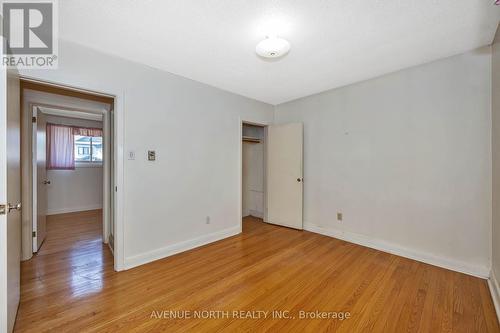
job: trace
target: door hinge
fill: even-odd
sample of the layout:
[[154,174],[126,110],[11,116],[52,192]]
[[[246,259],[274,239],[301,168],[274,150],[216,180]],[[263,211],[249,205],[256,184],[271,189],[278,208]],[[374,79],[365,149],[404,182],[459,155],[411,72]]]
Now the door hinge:
[[117,186],[115,186],[115,192],[117,192]]
[[37,117],[32,117],[32,123],[35,123],[37,119],[35,118]]
[[32,231],[32,237],[35,238],[36,236],[36,231]]

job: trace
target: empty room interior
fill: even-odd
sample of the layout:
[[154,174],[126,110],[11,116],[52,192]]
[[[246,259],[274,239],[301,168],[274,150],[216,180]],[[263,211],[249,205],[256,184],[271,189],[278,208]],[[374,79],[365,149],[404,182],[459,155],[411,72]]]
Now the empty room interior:
[[27,332],[500,332],[500,0],[267,1],[191,0],[144,1],[120,0],[62,0],[18,1],[0,0],[2,23],[0,105],[0,333]]

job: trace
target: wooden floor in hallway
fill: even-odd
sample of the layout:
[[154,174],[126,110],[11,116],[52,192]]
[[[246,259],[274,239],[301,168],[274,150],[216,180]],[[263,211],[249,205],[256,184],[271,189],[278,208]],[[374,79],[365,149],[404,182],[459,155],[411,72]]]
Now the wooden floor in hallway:
[[251,217],[244,219],[242,234],[123,272],[114,272],[111,252],[101,241],[101,222],[100,211],[51,216],[48,220],[48,236],[39,253],[30,260],[22,263],[21,302],[15,328],[15,332],[217,332],[221,331],[324,332],[500,332],[499,326],[486,281],[481,279],[443,269],[317,234],[270,225]]

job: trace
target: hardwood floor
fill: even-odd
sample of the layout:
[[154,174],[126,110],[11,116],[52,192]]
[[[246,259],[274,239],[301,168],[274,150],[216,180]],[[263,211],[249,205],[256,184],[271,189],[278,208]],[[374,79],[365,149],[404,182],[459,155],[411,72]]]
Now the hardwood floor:
[[[312,332],[496,332],[500,330],[486,281],[313,233],[268,225],[255,218],[246,218],[240,235],[123,272],[113,272],[111,252],[100,241],[101,220],[99,211],[53,216],[48,219],[48,236],[39,254],[29,261],[22,263],[21,301],[15,332],[79,332],[83,331],[114,332],[142,331],[149,332],[283,331]],[[349,319],[300,319],[300,311],[326,311],[328,316],[350,315]],[[219,319],[186,318],[167,318],[174,316],[211,315]],[[270,311],[264,319],[264,313],[232,312],[239,311]],[[276,319],[277,314],[296,317],[292,319]],[[273,319],[271,311],[290,311],[274,313]]]

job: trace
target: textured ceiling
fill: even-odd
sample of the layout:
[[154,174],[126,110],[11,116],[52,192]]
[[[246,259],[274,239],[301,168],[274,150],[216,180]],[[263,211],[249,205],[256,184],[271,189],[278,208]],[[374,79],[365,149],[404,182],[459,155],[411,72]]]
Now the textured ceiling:
[[[500,6],[493,6],[493,0],[306,0],[302,1],[240,0],[64,0],[59,2],[61,38],[160,69],[271,104],[277,104],[459,53],[490,44],[495,33],[500,13]],[[290,53],[279,61],[264,61],[255,54],[255,45],[268,34],[274,33],[288,39],[292,46]]]

